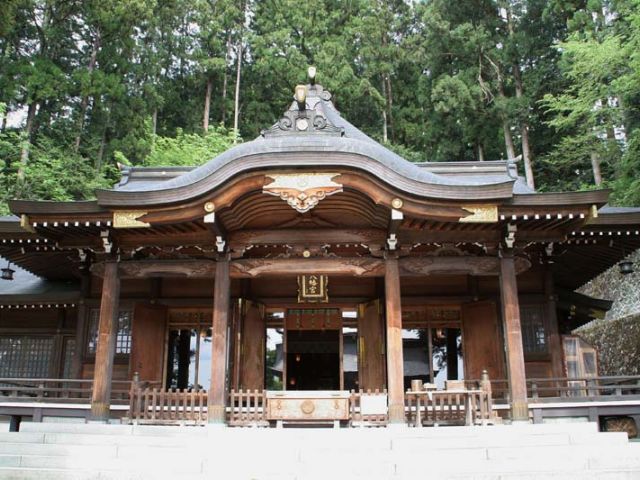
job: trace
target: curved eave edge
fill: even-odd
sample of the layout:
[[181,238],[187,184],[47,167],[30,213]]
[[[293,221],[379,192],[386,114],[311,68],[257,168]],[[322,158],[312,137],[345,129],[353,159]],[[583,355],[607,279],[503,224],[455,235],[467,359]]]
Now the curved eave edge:
[[102,214],[109,213],[109,210],[101,207],[96,200],[86,201],[67,201],[63,202],[55,201],[15,200],[9,200],[8,204],[11,212],[16,215],[27,214],[76,214],[80,215],[95,214]]
[[636,225],[640,225],[640,212],[618,213],[613,213],[599,212],[598,217],[589,222],[591,226],[595,226]]
[[575,205],[596,205],[600,208],[607,203],[611,190],[607,189],[599,190],[572,192],[562,192],[514,194],[510,204],[514,206],[522,206]]
[[411,196],[443,200],[476,201],[506,199],[513,197],[513,179],[495,183],[473,183],[458,181],[429,172],[407,161],[376,144],[348,138],[308,138],[299,136],[281,139],[255,140],[230,149],[204,165],[177,178],[156,185],[157,189],[127,190],[96,190],[98,203],[103,206],[123,206],[128,205],[159,206],[183,202],[200,197],[223,185],[235,176],[257,170],[304,168],[327,169],[338,168],[363,171],[394,188]]

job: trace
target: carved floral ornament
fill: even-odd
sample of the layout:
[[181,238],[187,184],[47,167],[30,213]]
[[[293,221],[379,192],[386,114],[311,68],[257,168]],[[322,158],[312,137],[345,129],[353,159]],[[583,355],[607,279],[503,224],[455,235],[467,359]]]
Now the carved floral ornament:
[[316,206],[320,201],[329,196],[343,191],[343,186],[333,180],[340,174],[336,173],[301,173],[297,174],[271,174],[264,176],[273,181],[263,186],[263,192],[271,195],[278,196],[289,204],[293,208],[300,213],[307,212]]

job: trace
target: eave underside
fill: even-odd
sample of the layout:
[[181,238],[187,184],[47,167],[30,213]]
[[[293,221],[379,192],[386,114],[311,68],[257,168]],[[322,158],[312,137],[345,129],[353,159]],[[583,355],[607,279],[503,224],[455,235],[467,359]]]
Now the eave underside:
[[[306,250],[313,256],[362,257],[381,258],[393,232],[398,240],[397,251],[400,256],[432,256],[440,249],[455,248],[464,255],[496,256],[510,226],[516,228],[515,245],[518,254],[536,261],[552,261],[556,283],[564,289],[574,289],[613,265],[633,249],[640,248],[640,214],[593,216],[594,204],[588,203],[600,198],[596,195],[553,194],[543,202],[531,195],[497,206],[498,221],[474,223],[422,217],[412,212],[403,214],[401,219],[392,220],[391,208],[356,190],[349,189],[326,198],[308,213],[300,214],[282,200],[255,188],[227,201],[227,206],[216,211],[214,223],[205,222],[201,203],[199,217],[193,218],[195,210],[184,209],[189,219],[182,221],[173,220],[164,212],[142,216],[142,220],[157,219],[144,228],[113,228],[113,213],[88,203],[75,210],[70,206],[55,209],[55,204],[47,202],[48,213],[40,202],[16,203],[28,217],[27,230],[21,229],[18,221],[5,223],[0,234],[0,254],[34,274],[55,280],[78,278],[83,265],[82,255],[94,260],[104,256],[104,239],[100,234],[108,231],[108,240],[119,249],[122,259],[216,259],[216,238],[223,237],[232,259],[298,257]],[[564,204],[553,204],[550,199],[557,201],[564,196],[570,201]],[[550,247],[553,251],[550,258],[546,252]]]

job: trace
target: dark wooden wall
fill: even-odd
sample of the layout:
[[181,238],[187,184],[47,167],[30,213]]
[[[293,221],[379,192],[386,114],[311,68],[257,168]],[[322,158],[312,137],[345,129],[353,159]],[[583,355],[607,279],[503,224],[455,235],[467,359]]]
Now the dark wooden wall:
[[[499,285],[497,276],[473,277],[462,275],[435,275],[419,277],[401,277],[402,305],[433,305],[444,304],[461,306],[470,302],[487,301],[499,305]],[[166,278],[162,279],[122,279],[120,308],[134,311],[137,305],[163,304],[168,308],[188,307],[211,308],[214,283],[213,279]],[[75,335],[78,308],[56,309],[6,309],[0,309],[0,334],[18,332],[51,335]],[[281,278],[231,279],[231,296],[237,298],[247,298],[270,304],[284,303],[295,304],[297,300],[297,280],[293,275]],[[355,306],[382,297],[383,290],[380,279],[372,278],[333,277],[329,279],[329,293],[332,303]],[[530,270],[518,276],[518,288],[521,305],[546,305],[544,269],[540,266],[534,265]],[[154,334],[140,333],[132,346],[147,352],[143,355],[145,364],[162,366],[157,345],[160,340],[160,327],[147,323],[133,320],[134,328],[140,332],[147,329]],[[553,368],[551,355],[538,355],[525,358],[527,377],[552,377]],[[90,309],[99,307],[101,287],[101,279],[92,276],[85,304],[85,314],[88,318]],[[130,362],[135,355],[117,357],[114,369],[114,380],[129,379],[135,367]],[[82,355],[82,378],[90,378],[93,374],[94,358],[83,354],[85,344],[78,346]],[[498,316],[497,333],[492,329],[493,342],[503,349],[502,322]],[[140,338],[147,336],[153,339],[154,346],[140,344]],[[545,314],[545,327],[550,333],[549,317]],[[132,360],[141,363],[140,356]],[[153,362],[149,361],[148,356],[154,357]],[[160,348],[164,349],[164,338]],[[481,363],[490,362],[488,358]]]

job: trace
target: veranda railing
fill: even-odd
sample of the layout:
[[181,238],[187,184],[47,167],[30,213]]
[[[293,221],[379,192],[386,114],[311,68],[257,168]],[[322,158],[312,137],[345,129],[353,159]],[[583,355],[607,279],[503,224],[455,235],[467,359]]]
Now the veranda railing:
[[[15,402],[27,403],[31,402],[80,404],[90,402],[93,389],[93,379],[15,378],[0,378],[0,403]],[[131,381],[127,381],[112,381],[111,400],[112,404],[126,405],[129,401]]]
[[570,378],[541,378],[527,379],[528,395],[530,400],[549,399],[557,400],[583,398],[598,398],[605,399],[640,397],[640,375],[632,376],[605,376]]
[[127,419],[130,423],[153,424],[190,424],[199,425],[207,422],[207,391],[199,389],[165,389],[159,388],[159,384],[154,384],[146,382],[139,382],[134,379],[131,385],[129,405],[129,411]]
[[229,404],[227,410],[227,422],[229,426],[268,426],[266,406],[266,390],[240,390],[236,391],[232,389],[229,394]]

